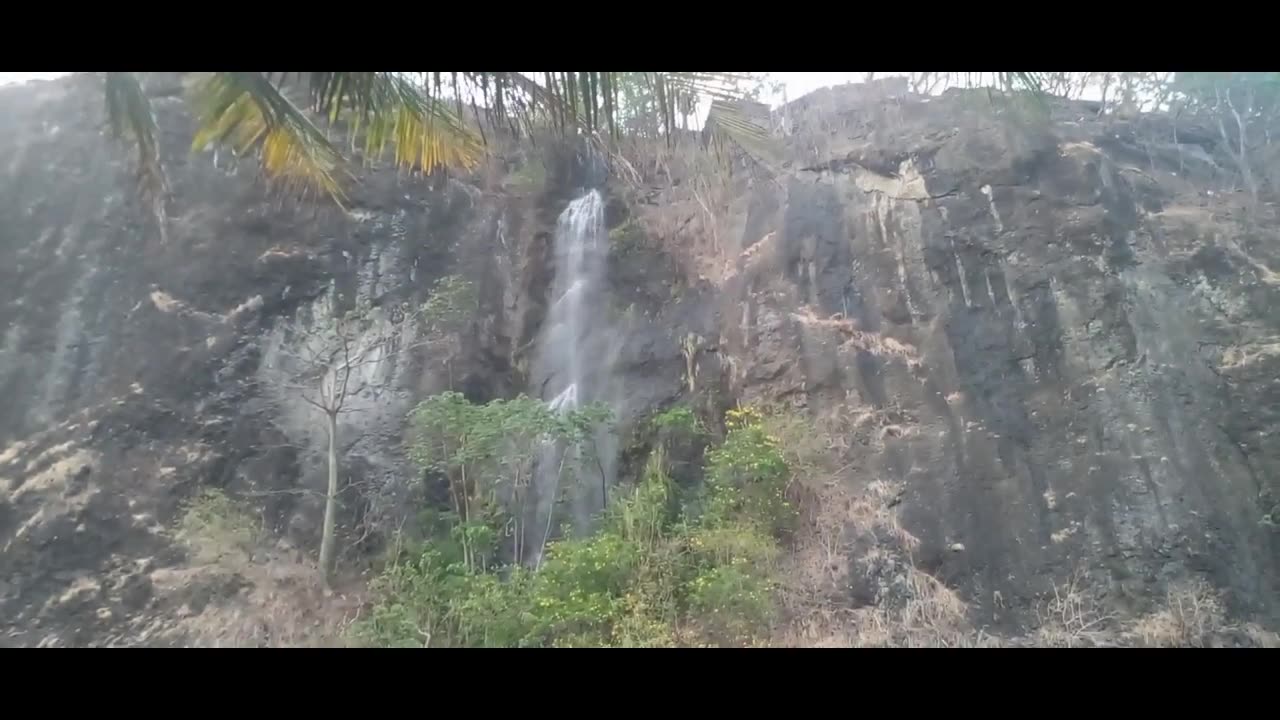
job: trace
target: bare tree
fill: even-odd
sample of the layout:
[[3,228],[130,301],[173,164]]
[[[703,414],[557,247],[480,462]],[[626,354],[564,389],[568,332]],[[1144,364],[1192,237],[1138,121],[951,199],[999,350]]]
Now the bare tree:
[[[338,479],[341,459],[360,438],[348,440],[345,448],[341,446],[339,416],[364,411],[368,408],[352,407],[351,400],[378,386],[383,368],[396,361],[397,356],[415,349],[459,343],[462,334],[472,321],[478,308],[478,298],[474,284],[457,276],[446,276],[435,283],[426,302],[416,309],[407,304],[373,306],[366,303],[312,327],[303,335],[300,352],[285,351],[299,364],[298,382],[286,384],[305,402],[321,412],[325,425],[327,481],[319,563],[326,584],[330,580],[334,565],[339,484]],[[445,362],[452,387],[452,362],[446,357]]]
[[321,412],[324,420],[327,442],[326,450],[327,482],[319,562],[322,574],[327,585],[333,569],[340,456],[346,453],[340,446],[340,415],[362,411],[352,405],[351,400],[377,384],[384,363],[392,362],[395,356],[422,345],[417,339],[417,325],[421,311],[411,311],[407,304],[388,308],[363,305],[313,327],[303,335],[300,350],[284,352],[300,365],[297,382],[287,383],[285,387],[298,393],[298,397]]
[[[1247,125],[1244,118],[1251,112],[1252,93],[1246,84],[1246,98],[1245,115],[1241,114],[1233,100],[1231,87],[1220,88],[1215,86],[1215,117],[1218,129],[1223,140],[1223,147],[1235,163],[1246,187],[1255,202],[1258,197],[1258,188],[1248,158]],[[1232,147],[1232,139],[1223,121],[1224,114],[1221,107],[1224,101],[1226,106],[1235,122],[1238,135],[1238,151]]]

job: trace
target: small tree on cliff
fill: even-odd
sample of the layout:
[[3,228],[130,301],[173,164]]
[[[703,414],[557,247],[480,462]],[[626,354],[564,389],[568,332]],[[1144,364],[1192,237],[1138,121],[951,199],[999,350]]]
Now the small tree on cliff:
[[318,409],[323,415],[327,444],[327,482],[319,563],[327,582],[333,569],[336,540],[336,517],[341,459],[339,416],[360,410],[350,406],[350,400],[375,386],[380,365],[411,349],[459,342],[460,334],[478,309],[478,298],[473,284],[458,276],[447,276],[435,282],[427,301],[416,311],[406,304],[388,307],[363,304],[314,327],[302,337],[300,351],[286,351],[300,366],[296,382],[288,384],[304,402]]
[[422,313],[409,311],[408,305],[390,308],[362,305],[336,316],[315,328],[303,337],[301,351],[287,353],[301,364],[297,382],[289,385],[303,401],[319,410],[323,414],[327,441],[326,454],[327,480],[319,564],[326,584],[333,569],[339,470],[339,416],[358,410],[351,407],[350,400],[369,389],[376,381],[381,364],[422,343],[414,342],[417,322]]
[[[463,347],[463,334],[479,309],[478,293],[475,284],[457,275],[451,275],[439,279],[434,284],[430,296],[422,308],[422,315],[427,327],[427,336],[425,342],[435,350]],[[446,355],[444,361],[449,381],[449,388],[453,389],[453,357]]]

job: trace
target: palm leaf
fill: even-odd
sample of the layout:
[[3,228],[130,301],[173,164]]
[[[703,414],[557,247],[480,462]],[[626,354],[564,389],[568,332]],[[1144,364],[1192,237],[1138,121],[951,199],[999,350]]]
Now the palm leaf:
[[365,161],[383,157],[389,144],[394,147],[394,162],[400,168],[429,172],[439,167],[474,167],[483,152],[483,144],[441,100],[439,91],[430,96],[426,79],[421,89],[400,73],[215,73],[197,92],[197,107],[203,126],[196,139],[196,147],[230,141],[239,153],[260,149],[266,173],[302,192],[321,191],[341,201],[342,155],[329,139],[283,91],[294,85],[303,87],[309,108],[334,123],[346,119],[353,143],[362,136]]
[[1044,74],[1032,72],[1015,72],[1006,74],[1011,76],[1011,83],[1015,88],[1019,86],[1031,91],[1037,95],[1042,95],[1044,92],[1043,86],[1044,80]]
[[[418,73],[423,79],[421,89],[401,73],[381,72],[341,73],[295,73],[308,87],[312,109],[327,116],[332,123],[344,117],[350,119],[353,135],[365,130],[364,142],[367,159],[379,157],[389,143],[396,143],[395,162],[403,168],[430,171],[440,166],[473,167],[483,152],[483,143],[445,103],[440,92],[443,82],[441,73]],[[290,74],[280,72],[278,84],[283,84]]]
[[440,167],[472,168],[484,153],[483,142],[448,107],[439,97],[427,98],[406,79],[389,73],[375,73],[368,83],[359,86],[362,94],[353,96],[352,104],[361,108],[353,131],[359,132],[363,123],[365,135],[365,153],[368,158],[380,157],[388,143],[395,143],[394,159],[397,166],[411,170],[417,168],[427,173]]
[[746,97],[741,85],[756,79],[752,73],[723,72],[668,72],[663,74],[667,85],[681,92],[724,100],[739,100]]
[[110,72],[106,74],[104,92],[109,126],[117,139],[131,139],[138,149],[138,184],[143,197],[150,202],[163,236],[164,224],[164,199],[168,190],[167,180],[160,161],[156,122],[150,102],[136,74],[132,72]]
[[212,144],[229,144],[239,156],[258,150],[264,169],[268,176],[284,183],[287,189],[305,195],[311,192],[323,192],[341,203],[343,196],[338,176],[342,171],[342,155],[321,130],[262,73],[221,72],[211,74],[195,85],[192,101],[200,125],[193,140],[193,149],[200,150]]
[[747,101],[730,101],[717,99],[712,101],[703,136],[721,144],[732,142],[767,167],[773,168],[780,162],[781,150],[768,128],[767,120],[761,121],[760,114],[767,118],[768,110],[765,106]]

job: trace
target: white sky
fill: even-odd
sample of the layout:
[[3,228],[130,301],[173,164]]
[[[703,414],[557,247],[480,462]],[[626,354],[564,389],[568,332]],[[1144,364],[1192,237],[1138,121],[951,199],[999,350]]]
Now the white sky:
[[[862,81],[866,77],[867,72],[770,72],[768,80],[772,82],[781,81],[785,85],[787,101],[795,100],[804,95],[824,87]],[[765,93],[761,99],[775,107],[782,103],[781,95],[772,95]],[[883,73],[877,72],[875,77],[883,77],[889,75],[896,75],[901,73]]]
[[0,72],[0,85],[5,85],[17,82],[25,82],[29,80],[44,79],[50,79],[69,74],[62,72]]
[[[807,93],[825,86],[835,85],[862,79],[866,73],[860,72],[776,72],[770,74],[773,80],[780,80],[786,84],[788,99],[795,99]],[[0,85],[4,85],[38,79],[51,79],[67,74],[60,72],[0,72]],[[777,104],[782,98],[769,97],[770,104]],[[879,77],[889,73],[877,73]]]
[[[859,82],[865,79],[867,72],[767,72],[769,82],[782,82],[785,86],[785,95],[788,100],[793,100],[820,88],[852,82]],[[38,79],[49,79],[68,74],[57,72],[0,72],[0,85],[4,85]],[[766,93],[761,99],[775,108],[782,103],[782,93]],[[897,72],[875,72],[876,78],[906,74]],[[1086,92],[1086,97],[1097,94],[1095,92]],[[702,108],[700,116],[705,115],[706,108]]]

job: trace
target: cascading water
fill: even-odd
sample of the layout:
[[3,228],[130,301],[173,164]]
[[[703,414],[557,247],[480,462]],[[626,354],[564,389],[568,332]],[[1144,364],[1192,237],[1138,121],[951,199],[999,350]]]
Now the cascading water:
[[[574,410],[594,402],[609,403],[614,392],[611,361],[617,346],[606,312],[608,301],[603,295],[608,245],[604,224],[604,202],[599,192],[592,191],[572,202],[558,219],[554,248],[556,271],[551,303],[534,360],[533,373],[534,386],[554,411]],[[535,473],[525,546],[533,550],[530,560],[536,564],[546,538],[552,531],[557,499],[563,494],[571,507],[573,524],[580,533],[589,527],[592,518],[603,508],[616,461],[616,442],[609,432],[597,432],[589,454],[569,453],[550,443],[542,449]],[[575,478],[573,485],[566,487],[561,480]]]

